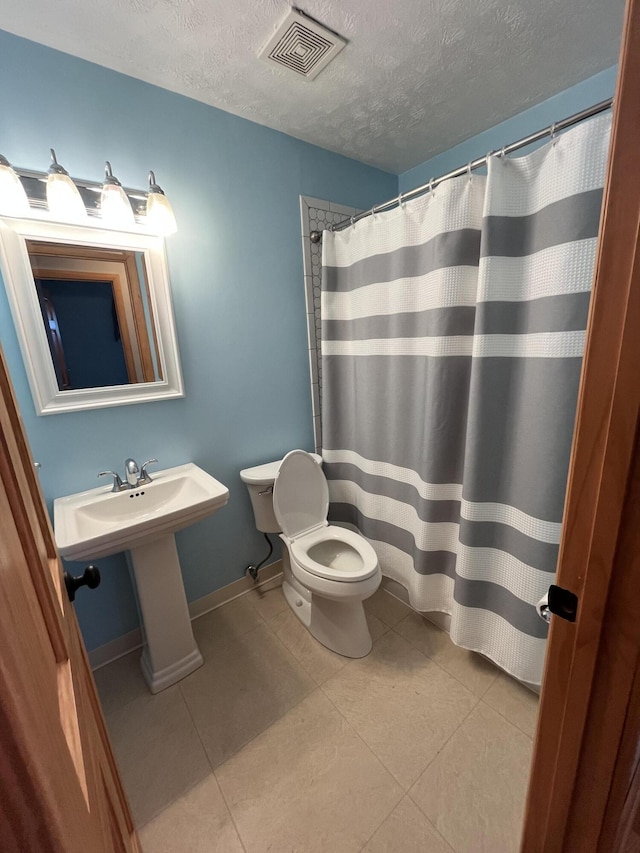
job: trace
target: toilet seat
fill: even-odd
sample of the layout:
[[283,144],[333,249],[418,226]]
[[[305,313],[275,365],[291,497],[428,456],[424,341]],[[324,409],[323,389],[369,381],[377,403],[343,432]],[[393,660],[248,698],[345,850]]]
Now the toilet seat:
[[290,542],[291,555],[301,568],[318,577],[340,582],[353,583],[368,579],[378,572],[378,559],[373,547],[360,535],[348,529],[330,525],[326,525]]
[[275,515],[289,546],[292,558],[303,569],[311,574],[328,580],[351,583],[365,580],[378,572],[378,560],[374,549],[362,536],[348,529],[329,525],[327,519],[329,500],[328,484],[320,466],[309,453],[295,449],[285,456],[280,466],[274,483],[273,504]]

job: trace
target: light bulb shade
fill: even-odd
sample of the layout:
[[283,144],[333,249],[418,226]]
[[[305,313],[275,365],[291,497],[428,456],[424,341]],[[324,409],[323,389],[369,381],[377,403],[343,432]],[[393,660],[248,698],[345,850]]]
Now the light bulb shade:
[[120,185],[116,183],[105,183],[102,188],[101,199],[101,216],[103,221],[109,225],[121,228],[135,226],[135,219],[132,207],[126,194]]
[[161,235],[166,236],[177,232],[177,223],[170,203],[164,194],[160,192],[149,192],[147,197],[146,218],[146,223],[149,230]]
[[30,214],[30,206],[26,193],[18,176],[10,165],[6,161],[0,162],[0,214],[12,216],[26,216]]
[[74,222],[81,222],[86,220],[87,214],[83,200],[76,186],[68,175],[60,172],[50,172],[47,178],[46,192],[47,204],[52,217],[63,221]]

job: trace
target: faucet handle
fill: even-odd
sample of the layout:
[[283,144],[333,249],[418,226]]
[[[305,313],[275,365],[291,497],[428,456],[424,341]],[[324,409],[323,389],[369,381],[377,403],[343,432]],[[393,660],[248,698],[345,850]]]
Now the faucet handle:
[[109,476],[113,476],[113,481],[112,492],[120,492],[123,488],[123,483],[118,473],[113,471],[103,471],[98,474],[97,477]]
[[144,485],[152,482],[152,479],[146,470],[148,465],[156,463],[157,464],[158,460],[154,458],[147,461],[141,466],[140,472],[140,476],[138,481],[138,485]]

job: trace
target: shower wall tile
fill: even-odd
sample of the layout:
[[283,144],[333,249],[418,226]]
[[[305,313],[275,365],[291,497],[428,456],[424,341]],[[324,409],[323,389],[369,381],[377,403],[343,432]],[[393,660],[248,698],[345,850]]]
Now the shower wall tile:
[[330,201],[324,200],[308,196],[300,196],[300,198],[304,200],[309,207],[313,207],[325,210],[330,210]]
[[349,207],[332,203],[330,203],[330,212],[341,214],[341,216],[346,217],[355,215],[359,211],[355,208]]
[[309,236],[312,231],[322,231],[361,211],[357,208],[336,204],[332,202],[306,196],[300,196],[301,226],[304,273],[304,279],[310,366],[310,381],[312,388],[312,400],[314,424],[314,436],[316,452],[321,452],[322,443],[321,428],[322,386],[321,342],[321,318],[320,314],[322,247],[321,243],[312,243]]

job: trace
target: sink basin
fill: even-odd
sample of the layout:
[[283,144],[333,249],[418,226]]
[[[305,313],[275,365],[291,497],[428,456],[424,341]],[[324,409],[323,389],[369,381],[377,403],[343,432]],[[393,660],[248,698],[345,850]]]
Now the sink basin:
[[171,534],[214,513],[228,502],[229,489],[193,463],[189,463],[154,473],[152,482],[139,488],[113,493],[109,487],[101,487],[54,500],[54,520],[55,536],[60,554],[70,560],[95,559],[138,547],[166,534]]

